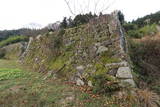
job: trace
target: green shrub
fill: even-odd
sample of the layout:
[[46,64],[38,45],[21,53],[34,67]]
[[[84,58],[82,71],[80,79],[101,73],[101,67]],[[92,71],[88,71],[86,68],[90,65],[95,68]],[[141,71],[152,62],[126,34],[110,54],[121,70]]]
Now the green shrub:
[[135,24],[129,23],[125,23],[123,26],[125,30],[125,31],[129,32],[127,31],[133,30],[137,30],[138,28],[139,27]]
[[151,24],[153,25],[149,25],[142,27],[144,28],[139,29],[139,33],[140,32],[144,35],[151,35],[157,33],[157,29],[156,26],[158,25],[155,24]]
[[15,43],[22,41],[28,41],[28,37],[24,36],[14,36],[10,37],[7,39],[0,42],[0,47],[2,47],[10,44]]
[[65,30],[63,29],[59,31],[58,34],[54,39],[54,48],[55,48],[59,49],[62,45],[62,42],[63,36],[65,32]]
[[130,25],[129,27],[129,25],[125,25],[126,28],[124,28],[128,30],[126,30],[129,37],[138,38],[140,38],[146,35],[153,35],[157,33],[157,29],[156,26],[158,25],[154,24],[151,24],[153,25],[148,25],[143,27],[139,29],[138,30],[135,26],[134,28],[134,25]]
[[116,91],[120,89],[120,87],[117,81],[112,77],[108,75],[104,74],[101,74],[93,76],[92,82],[93,81],[94,88],[93,92],[96,93],[102,94],[103,93],[111,92]]
[[160,94],[160,85],[157,85],[150,88],[152,89],[156,92]]
[[160,46],[159,35],[156,35],[151,37],[147,36],[142,39],[139,39],[139,41],[133,39],[128,42],[129,44],[129,53],[131,60],[133,64],[133,71],[137,74],[133,77],[136,77],[136,81],[139,87],[142,88],[146,87],[146,86],[158,93],[160,93],[160,90],[159,79],[158,79],[160,75],[159,71],[160,65],[160,56],[159,54],[160,50]]
[[143,37],[143,33],[142,33],[137,30],[130,30],[129,32],[128,30],[128,35],[131,37],[135,38],[139,38]]
[[4,49],[0,49],[0,58],[3,58],[5,55],[5,50]]

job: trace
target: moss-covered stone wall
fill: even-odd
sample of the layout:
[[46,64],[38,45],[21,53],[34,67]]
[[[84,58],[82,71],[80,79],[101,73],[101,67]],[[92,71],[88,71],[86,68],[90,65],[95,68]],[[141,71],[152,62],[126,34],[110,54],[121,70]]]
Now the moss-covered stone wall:
[[[35,71],[47,73],[48,71],[52,71],[60,77],[66,78],[69,80],[75,81],[78,85],[85,85],[83,84],[94,85],[95,78],[103,75],[106,79],[104,80],[115,82],[117,83],[116,72],[120,66],[124,66],[122,62],[125,60],[126,56],[122,47],[121,42],[124,37],[122,37],[122,29],[116,13],[112,13],[111,15],[107,15],[101,16],[91,20],[88,24],[83,25],[73,28],[66,29],[54,32],[50,32],[44,35],[40,35],[33,39],[31,43],[23,60],[24,63],[30,65]],[[115,66],[107,66],[112,64]]]

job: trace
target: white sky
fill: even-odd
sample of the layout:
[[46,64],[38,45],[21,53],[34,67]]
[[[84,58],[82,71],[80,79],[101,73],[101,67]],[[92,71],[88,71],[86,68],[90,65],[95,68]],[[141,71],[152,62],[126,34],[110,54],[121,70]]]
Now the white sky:
[[[32,22],[40,24],[44,26],[48,24],[49,23],[53,23],[53,22],[62,20],[64,16],[70,16],[71,14],[67,6],[64,1],[65,0],[0,0],[0,29],[16,29],[22,27],[27,24]],[[160,0],[116,0],[116,2],[109,8],[108,12],[110,12],[114,10],[120,10],[124,13],[126,20],[130,20],[135,19],[139,17],[143,16],[147,14],[153,13],[160,10]],[[92,2],[97,0],[90,0]],[[84,1],[82,0],[77,0],[80,1]],[[69,1],[73,1],[75,0],[71,0]],[[88,0],[84,0],[86,1]]]

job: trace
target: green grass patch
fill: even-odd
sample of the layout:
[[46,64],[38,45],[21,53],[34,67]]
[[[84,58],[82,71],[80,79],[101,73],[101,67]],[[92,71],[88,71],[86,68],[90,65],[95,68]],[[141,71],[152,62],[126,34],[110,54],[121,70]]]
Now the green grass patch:
[[28,41],[28,37],[24,36],[14,36],[10,37],[7,39],[0,42],[0,47],[2,47],[10,44],[15,43],[22,41]]
[[25,74],[22,70],[18,69],[9,69],[5,68],[7,69],[0,69],[0,82],[2,80],[6,80],[13,79],[21,77],[21,78],[25,76]]

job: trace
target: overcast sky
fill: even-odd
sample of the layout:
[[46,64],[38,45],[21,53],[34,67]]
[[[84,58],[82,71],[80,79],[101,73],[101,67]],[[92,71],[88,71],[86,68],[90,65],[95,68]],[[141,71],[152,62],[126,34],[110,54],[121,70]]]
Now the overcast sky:
[[[67,6],[64,1],[65,0],[0,0],[0,29],[16,29],[24,26],[30,23],[37,23],[42,25],[43,26],[47,25],[48,23],[52,23],[56,21],[62,20],[64,16],[70,16],[72,15],[69,10]],[[112,4],[108,10],[104,12],[110,12],[114,10],[120,10],[124,13],[126,20],[130,21],[139,17],[143,16],[147,14],[153,13],[160,10],[160,0],[115,0],[114,4],[112,1],[114,0],[110,0],[110,1],[110,4]],[[97,0],[90,0],[92,3],[96,1]],[[103,0],[101,1],[105,2],[102,4],[108,4]],[[85,2],[79,4],[82,4],[78,6],[82,7],[83,3]],[[77,2],[80,1],[84,1],[82,0],[77,0]],[[74,0],[68,0],[71,1],[72,1],[72,4]],[[82,12],[84,8],[85,7],[83,7]],[[109,0],[107,0],[105,1],[109,1]],[[78,7],[77,4],[76,7]],[[71,8],[74,9],[74,7]],[[84,0],[86,1],[88,0]]]

